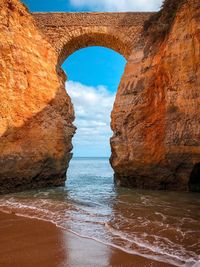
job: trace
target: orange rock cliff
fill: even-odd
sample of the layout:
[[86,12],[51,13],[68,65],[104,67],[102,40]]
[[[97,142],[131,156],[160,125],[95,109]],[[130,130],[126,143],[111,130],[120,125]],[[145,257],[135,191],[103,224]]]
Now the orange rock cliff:
[[[154,20],[149,37],[144,33],[144,39],[134,48],[127,65],[119,87],[112,115],[112,127],[114,134],[111,140],[112,153],[111,160],[112,167],[115,171],[115,179],[118,184],[125,186],[156,189],[189,190],[200,191],[200,4],[199,0],[175,1],[167,0],[161,13],[161,19],[170,16],[171,10],[164,10],[168,6],[182,2],[177,10],[173,21],[164,37],[157,42],[152,35],[159,34]],[[163,21],[157,22],[159,27],[165,25]]]
[[55,51],[39,32],[35,26],[33,18],[19,1],[13,0],[1,0],[0,3],[0,192],[3,193],[47,186],[63,185],[66,179],[65,174],[71,155],[70,151],[72,150],[71,140],[75,130],[72,124],[74,117],[73,107],[64,87],[65,77],[61,70],[56,70],[57,58]]
[[[152,38],[153,30],[148,34],[142,29],[136,31],[140,37],[129,50],[126,68],[119,86],[111,118],[111,126],[114,134],[111,140],[112,155],[110,161],[115,173],[115,179],[116,183],[123,186],[144,188],[200,191],[200,5],[199,0],[181,0],[182,4],[177,10],[168,30],[161,39]],[[65,82],[66,78],[58,63],[58,55],[55,48],[38,26],[33,17],[18,0],[0,0],[0,7],[0,175],[0,193],[14,192],[26,189],[63,185],[66,178],[66,172],[71,156],[72,145],[71,141],[75,131],[73,124],[74,116],[73,107],[65,89]],[[93,45],[92,39],[87,36]]]

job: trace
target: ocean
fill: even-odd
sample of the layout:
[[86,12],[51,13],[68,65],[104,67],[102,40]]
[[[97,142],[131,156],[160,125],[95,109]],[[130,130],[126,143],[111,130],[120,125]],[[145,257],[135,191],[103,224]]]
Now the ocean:
[[113,182],[113,172],[110,166],[108,158],[75,158],[71,160],[65,187],[53,188],[29,191],[25,192],[0,196],[0,211],[7,212],[13,212],[22,216],[50,221],[63,229],[74,233],[120,249],[128,253],[141,256],[161,262],[169,263],[175,266],[194,267],[200,266],[200,194],[196,193],[186,192],[151,191],[121,188],[115,186]]

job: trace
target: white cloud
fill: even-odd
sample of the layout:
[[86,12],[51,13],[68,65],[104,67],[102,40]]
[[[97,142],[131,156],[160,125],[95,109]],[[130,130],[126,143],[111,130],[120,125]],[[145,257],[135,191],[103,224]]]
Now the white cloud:
[[[74,137],[73,140],[75,155],[79,154],[79,156],[88,153],[84,156],[92,155],[98,156],[104,156],[108,154],[110,150],[109,141],[110,137],[112,136],[112,132],[110,128],[110,113],[111,113],[115,97],[115,95],[110,93],[107,88],[103,86],[93,87],[86,86],[78,82],[68,81],[66,84],[66,89],[72,100],[74,107],[75,111],[76,119],[74,123],[77,128],[77,132]],[[102,148],[106,149],[106,151],[101,151]],[[101,155],[98,154],[101,153]]]
[[70,4],[74,7],[79,8],[87,8],[94,11],[157,11],[160,7],[162,3],[162,0],[70,0]]

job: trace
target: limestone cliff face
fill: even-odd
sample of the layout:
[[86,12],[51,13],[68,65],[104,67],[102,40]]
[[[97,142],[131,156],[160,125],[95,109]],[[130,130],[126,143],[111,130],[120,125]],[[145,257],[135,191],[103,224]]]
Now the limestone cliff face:
[[57,60],[57,56],[50,44],[45,41],[35,26],[32,18],[29,14],[24,6],[17,0],[1,0],[0,3],[0,107],[0,193],[10,192],[25,189],[56,185],[63,185],[66,178],[65,174],[71,156],[70,152],[72,148],[71,139],[74,133],[75,129],[72,123],[74,116],[73,108],[70,100],[64,88],[65,76],[61,70],[56,70]]
[[[133,36],[137,33],[135,42],[125,42],[122,50],[128,47],[128,62],[120,84],[112,114],[112,121],[111,125],[114,132],[111,142],[112,153],[111,162],[117,183],[125,186],[158,189],[172,189],[200,191],[200,5],[199,0],[186,0],[178,11],[168,33],[162,41],[152,42],[152,38],[140,34],[141,27],[136,27],[133,33],[131,24],[127,31]],[[74,118],[73,107],[64,87],[65,76],[58,64],[59,50],[55,51],[36,26],[35,22],[24,6],[17,0],[0,0],[0,193],[3,193],[47,186],[63,185],[66,178],[66,172],[71,155],[71,140],[76,128],[72,124]],[[92,42],[78,43],[85,47],[92,44],[110,45],[109,40],[114,44],[113,40],[104,38],[98,43],[93,42],[94,35],[89,30],[88,37]],[[80,38],[84,39],[84,31],[80,30]],[[109,46],[119,51],[117,43],[116,46]],[[63,38],[60,43],[66,48]],[[126,20],[119,25],[126,26]],[[115,32],[120,31],[116,25]],[[109,36],[109,31],[104,29]],[[116,43],[120,38],[115,38]]]
[[152,43],[147,38],[141,42],[135,47],[126,67],[124,75],[120,84],[112,114],[112,127],[114,134],[111,140],[112,154],[111,159],[111,163],[115,173],[115,178],[118,184],[125,186],[158,189],[163,189],[184,190],[189,188],[195,191],[200,191],[200,77],[200,4],[199,0],[188,0],[180,9],[177,13],[174,21],[169,33],[162,42],[158,44]]

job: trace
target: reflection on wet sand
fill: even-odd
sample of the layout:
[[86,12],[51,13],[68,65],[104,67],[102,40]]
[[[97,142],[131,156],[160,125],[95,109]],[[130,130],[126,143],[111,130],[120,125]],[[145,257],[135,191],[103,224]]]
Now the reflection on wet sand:
[[0,213],[0,266],[7,267],[47,267],[64,266],[63,263],[66,262],[66,257],[65,248],[62,242],[62,231],[50,223],[42,221],[29,219],[8,214]]
[[0,213],[0,234],[1,238],[0,247],[0,266],[9,267],[36,267],[34,266],[43,267],[112,267],[129,267],[149,266],[154,267],[167,267],[171,265],[150,261],[144,258],[130,255],[119,250],[92,240],[79,237],[73,234],[63,230],[48,222],[20,217],[10,214]]

